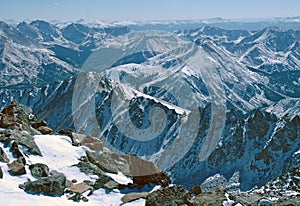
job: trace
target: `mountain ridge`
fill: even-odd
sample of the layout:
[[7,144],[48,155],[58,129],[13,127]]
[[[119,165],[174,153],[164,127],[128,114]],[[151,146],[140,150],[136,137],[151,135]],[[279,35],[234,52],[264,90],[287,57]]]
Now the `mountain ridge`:
[[[46,119],[49,125],[54,129],[72,128],[100,139],[115,152],[126,153],[131,152],[154,162],[170,173],[172,179],[188,188],[204,183],[206,179],[219,174],[229,180],[236,172],[240,173],[238,190],[247,190],[261,186],[295,167],[289,161],[297,151],[299,140],[299,81],[299,31],[268,28],[259,31],[229,30],[211,27],[174,32],[148,31],[131,31],[129,27],[124,27],[101,29],[75,23],[61,28],[39,21],[30,24],[20,24],[19,29],[26,33],[25,27],[31,28],[32,40],[22,43],[23,35],[20,39],[14,40],[21,32],[17,29],[10,30],[16,35],[7,35],[10,27],[2,23],[1,36],[2,59],[3,70],[7,73],[7,81],[2,84],[0,91],[0,108],[4,108],[14,99],[32,108],[39,118]],[[37,66],[35,72],[40,72],[43,80],[40,84],[33,83],[36,77],[26,76],[18,82],[10,81],[11,76],[16,75],[12,71],[25,68],[13,62],[14,70],[7,67],[6,55],[13,60],[14,49],[17,53],[15,57],[27,52],[26,58],[40,65],[45,63],[64,64],[64,68],[54,67],[43,73]],[[203,161],[199,161],[199,155],[207,149],[207,156],[201,155]],[[160,123],[154,127],[150,121],[156,120]],[[173,148],[181,143],[183,150]],[[57,71],[65,73],[56,76]],[[78,81],[81,74],[83,82]],[[162,112],[162,117],[155,109]],[[26,50],[27,43],[31,47]],[[30,52],[37,56],[29,56]],[[194,124],[186,124],[189,120]]]

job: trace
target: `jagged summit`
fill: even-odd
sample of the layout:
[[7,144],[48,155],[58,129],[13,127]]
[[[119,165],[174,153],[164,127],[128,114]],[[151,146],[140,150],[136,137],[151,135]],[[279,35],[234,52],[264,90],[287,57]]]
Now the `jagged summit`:
[[1,118],[0,119],[0,127],[8,129],[23,131],[26,131],[33,135],[40,134],[39,132],[43,133],[44,134],[48,134],[52,132],[51,128],[46,127],[47,123],[45,121],[37,122],[37,118],[35,114],[33,114],[32,109],[24,105],[20,104],[14,99],[7,107],[8,108],[3,109],[1,113],[0,114]]

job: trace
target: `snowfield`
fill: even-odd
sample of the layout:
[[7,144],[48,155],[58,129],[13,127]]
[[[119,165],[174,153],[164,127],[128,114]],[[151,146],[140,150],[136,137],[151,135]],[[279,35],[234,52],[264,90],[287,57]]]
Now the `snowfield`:
[[[54,197],[39,195],[28,194],[19,188],[19,184],[22,184],[29,179],[33,181],[36,180],[31,174],[27,164],[26,167],[27,175],[17,176],[11,176],[8,172],[8,168],[6,163],[0,163],[0,165],[3,171],[3,178],[0,182],[0,200],[6,205],[15,205],[30,206],[34,205],[39,206],[56,206],[81,205],[90,205],[117,206],[122,204],[121,198],[125,195],[116,189],[109,193],[108,193],[103,189],[96,190],[91,196],[88,196],[89,201],[77,203],[69,200],[66,194],[61,197]],[[90,177],[85,174],[80,172],[78,168],[71,166],[79,163],[78,158],[85,155],[86,147],[76,147],[72,146],[70,138],[66,136],[46,135],[35,135],[35,141],[42,153],[43,157],[31,155],[26,156],[26,162],[30,164],[41,163],[48,165],[51,171],[55,170],[64,174],[70,180],[75,179],[79,182],[86,180],[95,181],[94,177]],[[130,182],[130,179],[126,177],[121,173],[117,174],[107,174],[119,183],[126,183]],[[127,206],[137,206],[146,204],[144,199],[138,199],[140,200],[125,204]],[[3,147],[10,160],[12,160],[11,152],[9,152],[9,147],[5,148],[1,142],[2,149]]]

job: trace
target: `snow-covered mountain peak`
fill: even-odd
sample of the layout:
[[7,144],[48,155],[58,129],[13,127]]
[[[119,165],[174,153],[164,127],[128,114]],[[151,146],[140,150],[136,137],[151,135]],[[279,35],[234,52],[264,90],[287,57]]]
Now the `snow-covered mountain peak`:
[[[14,98],[25,104],[30,105],[38,116],[45,119],[53,129],[75,128],[79,132],[99,138],[110,150],[122,155],[129,153],[153,162],[169,173],[174,181],[189,188],[202,183],[208,178],[215,177],[225,185],[233,179],[236,190],[248,190],[256,186],[260,186],[295,167],[290,158],[299,150],[299,85],[299,31],[282,29],[244,30],[229,30],[212,26],[196,29],[173,32],[151,31],[132,31],[127,27],[118,27],[100,28],[77,22],[63,26],[36,24],[21,24],[16,28],[3,26],[0,43],[1,61],[0,67],[3,83],[0,92],[0,107],[4,107]],[[19,34],[31,42],[30,48],[20,41]],[[40,80],[38,86],[33,85],[36,80]],[[86,76],[80,83],[80,75]],[[9,35],[11,31],[17,36]],[[8,84],[15,89],[7,88]]]

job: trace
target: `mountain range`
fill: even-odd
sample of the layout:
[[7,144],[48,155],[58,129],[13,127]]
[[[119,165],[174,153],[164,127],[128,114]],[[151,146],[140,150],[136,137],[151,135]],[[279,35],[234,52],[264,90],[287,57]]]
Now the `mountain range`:
[[65,24],[54,24],[44,21],[23,22],[15,26],[0,22],[0,106],[1,110],[9,105],[13,99],[32,108],[39,119],[45,119],[50,127],[55,130],[70,128],[76,132],[96,137],[102,141],[107,148],[119,154],[134,154],[157,165],[161,169],[167,172],[172,180],[188,189],[200,184],[203,190],[209,190],[221,186],[233,191],[247,191],[270,184],[278,178],[299,169],[300,117],[300,30],[284,27],[277,22],[298,25],[297,17],[289,20],[276,19],[264,25],[272,27],[249,29],[223,29],[212,24],[197,28],[188,28],[183,30],[163,29],[175,23],[164,23],[164,28],[157,29],[156,24],[132,25],[117,25],[105,27],[81,22]]

